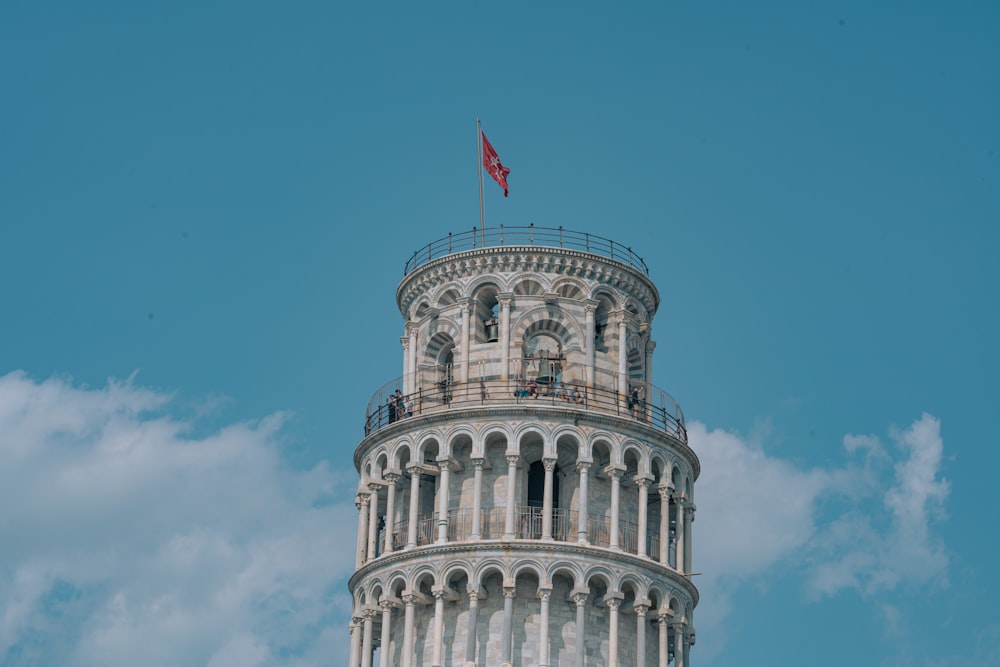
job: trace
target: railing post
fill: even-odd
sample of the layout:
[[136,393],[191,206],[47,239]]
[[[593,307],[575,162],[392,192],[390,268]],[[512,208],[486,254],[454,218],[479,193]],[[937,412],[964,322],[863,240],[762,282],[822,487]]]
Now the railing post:
[[559,233],[559,243],[560,247],[563,247],[563,227],[561,224],[558,229]]
[[529,243],[533,245],[534,243],[533,233],[534,231],[534,223],[530,223],[529,226]]
[[504,245],[504,229],[502,223],[499,227],[500,230],[499,245]]
[[450,255],[452,251],[452,234],[450,231],[448,234],[448,251]]
[[477,229],[478,228],[474,227],[472,229],[472,246],[474,250],[476,247]]

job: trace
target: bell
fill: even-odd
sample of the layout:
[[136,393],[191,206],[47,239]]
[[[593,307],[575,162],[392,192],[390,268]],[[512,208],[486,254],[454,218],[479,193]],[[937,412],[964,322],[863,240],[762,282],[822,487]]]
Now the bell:
[[495,320],[491,320],[492,323],[486,325],[485,330],[486,334],[487,342],[498,342],[498,331],[499,327]]
[[553,375],[552,363],[548,358],[544,358],[539,361],[539,369],[537,379],[538,382],[548,382],[552,379]]

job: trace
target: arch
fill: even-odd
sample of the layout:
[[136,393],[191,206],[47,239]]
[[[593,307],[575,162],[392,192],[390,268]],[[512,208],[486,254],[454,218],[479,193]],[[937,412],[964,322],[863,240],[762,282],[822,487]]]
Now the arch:
[[530,273],[520,275],[520,279],[513,283],[511,291],[516,296],[540,296],[545,293],[548,280],[540,274]]
[[462,291],[460,285],[455,282],[451,282],[439,287],[435,292],[435,302],[438,309],[443,310],[457,304],[461,296]]
[[415,321],[419,321],[428,315],[432,310],[426,298],[418,302],[412,311],[410,320]]
[[577,279],[563,276],[553,281],[552,287],[552,291],[564,298],[579,301],[586,299],[588,288],[586,283]]

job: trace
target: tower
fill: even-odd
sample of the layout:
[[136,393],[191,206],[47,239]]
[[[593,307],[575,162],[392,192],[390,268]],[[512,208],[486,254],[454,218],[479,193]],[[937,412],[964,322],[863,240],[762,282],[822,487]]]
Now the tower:
[[594,235],[531,226],[473,231],[449,236],[414,252],[395,295],[404,323],[402,375],[375,392],[366,411],[365,434],[353,457],[359,473],[357,567],[348,584],[353,600],[350,667],[581,667],[585,666],[686,667],[694,635],[692,616],[699,594],[690,580],[694,484],[700,463],[688,445],[683,415],[674,398],[652,384],[652,320],[659,306],[659,294],[642,259],[628,247]]

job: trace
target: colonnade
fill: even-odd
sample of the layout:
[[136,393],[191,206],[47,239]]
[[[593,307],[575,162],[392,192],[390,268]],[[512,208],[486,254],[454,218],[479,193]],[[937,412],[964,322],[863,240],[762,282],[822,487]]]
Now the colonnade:
[[[400,601],[383,600],[378,607],[369,606],[355,613],[350,624],[351,640],[348,667],[371,667],[375,646],[374,629],[375,619],[381,614],[381,624],[378,641],[381,650],[379,667],[390,667],[389,643],[394,609],[401,605],[404,610],[404,629],[400,664],[404,667],[414,667],[415,610],[416,604],[431,604],[430,597],[413,590],[404,590]],[[635,667],[647,667],[646,632],[650,609],[649,600],[636,601],[628,610],[621,607],[623,597],[622,593],[610,593],[602,598],[602,604],[608,608],[608,667],[620,667],[618,635],[620,615],[634,615],[636,623]],[[668,667],[671,648],[674,656],[674,667],[686,667],[686,656],[690,641],[686,617],[675,618],[673,610],[663,607],[655,610],[658,631],[658,661],[656,667]],[[590,589],[583,587],[572,590],[568,601],[576,606],[576,626],[575,667],[584,667],[585,641],[587,635],[586,606],[590,598]],[[503,585],[504,597],[500,667],[512,667],[515,586]],[[432,667],[442,666],[444,614],[444,599],[456,596],[444,587],[435,587],[433,591],[434,617],[432,628]],[[537,595],[539,600],[538,667],[549,667],[549,615],[552,586],[540,586]],[[481,587],[469,586],[469,615],[464,667],[478,667],[476,631]]]
[[[659,554],[647,553],[648,515],[647,503],[652,479],[649,475],[636,475],[632,478],[638,490],[638,536],[635,555],[657,561],[669,567],[670,505],[676,506],[676,551],[674,568],[683,574],[691,571],[691,533],[695,507],[683,492],[678,490],[668,481],[655,487],[660,499],[659,536]],[[381,481],[369,481],[368,493],[359,492],[355,501],[359,511],[357,568],[375,559],[379,516],[378,510],[381,490],[386,492],[385,533],[381,555],[394,551],[395,505],[401,474],[387,471]],[[457,464],[451,459],[439,460],[437,469],[427,465],[411,464],[406,468],[409,475],[409,510],[405,550],[417,547],[421,475],[438,475],[436,543],[446,543],[448,539],[449,477],[451,469]],[[621,496],[621,481],[625,471],[621,465],[611,464],[601,470],[611,481],[609,548],[618,551],[623,550],[619,537]],[[508,452],[506,456],[507,470],[507,488],[502,539],[510,541],[516,538],[515,521],[517,472],[521,464],[521,455]],[[577,542],[583,545],[591,544],[588,504],[589,472],[593,462],[581,460],[575,465],[579,476],[579,500]],[[553,541],[553,477],[556,459],[546,458],[544,462],[544,487],[541,540]],[[470,541],[482,539],[482,508],[484,458],[473,458],[473,502]]]

